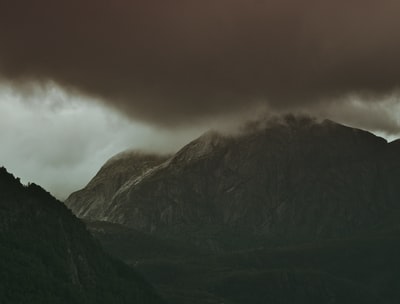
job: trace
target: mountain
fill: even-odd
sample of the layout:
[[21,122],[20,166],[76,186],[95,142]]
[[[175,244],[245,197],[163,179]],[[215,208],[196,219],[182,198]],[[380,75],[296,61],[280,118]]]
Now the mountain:
[[[148,154],[137,151],[126,151],[116,155],[106,162],[96,175],[85,188],[72,194],[68,199],[68,207],[72,209],[74,213],[84,218],[94,218],[98,220],[106,220],[108,216],[106,212],[114,196],[127,180],[138,178],[154,167],[165,161],[169,157],[152,154]],[[81,204],[84,200],[85,204]]]
[[[160,158],[153,162],[144,162],[147,156],[139,159],[135,156],[127,157],[122,170],[111,162],[105,165],[85,189],[71,195],[65,203],[80,217],[92,220],[106,220],[142,231],[189,241],[211,247],[215,250],[244,247],[255,239],[282,240],[299,240],[341,237],[362,233],[382,224],[384,219],[400,208],[399,199],[400,161],[399,146],[397,142],[388,144],[385,140],[368,132],[348,127],[326,120],[321,122],[305,117],[288,116],[276,121],[261,121],[249,124],[239,133],[232,135],[225,135],[215,132],[209,132],[188,144],[167,160]],[[104,182],[108,183],[102,176],[103,170],[113,166],[113,172],[129,172],[108,188],[114,190],[107,197],[103,195]]]
[[23,185],[3,168],[0,168],[0,302],[9,304],[42,303],[88,304],[93,303],[134,303],[159,304],[164,303],[151,286],[139,275],[127,266],[106,254],[98,243],[86,229],[85,225],[79,220],[60,202],[55,199],[47,192],[35,184]]
[[181,242],[176,240],[166,238],[162,238],[121,225],[108,222],[95,222],[85,221],[88,230],[100,241],[104,248],[107,248],[111,254],[131,265],[135,265],[140,260],[144,258],[149,259],[168,258],[176,258],[181,259],[197,255],[202,252],[197,248],[185,242]]
[[[191,142],[174,155],[146,167],[135,156],[127,157],[124,170],[132,170],[118,183],[101,211],[91,207],[96,201],[96,194],[83,189],[69,198],[65,203],[79,216],[84,218],[88,228],[109,253],[127,262],[158,289],[166,299],[175,304],[198,303],[229,304],[266,303],[276,304],[307,303],[331,304],[360,303],[392,304],[400,302],[400,259],[400,140],[390,143],[368,132],[344,126],[328,120],[318,121],[305,117],[287,116],[276,120],[251,122],[234,134],[210,132]],[[95,181],[101,172],[91,182],[92,190],[99,183]],[[117,172],[123,172],[110,162]]]

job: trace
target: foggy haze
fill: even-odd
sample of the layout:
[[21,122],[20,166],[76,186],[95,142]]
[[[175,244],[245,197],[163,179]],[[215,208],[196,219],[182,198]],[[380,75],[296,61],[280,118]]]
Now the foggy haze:
[[64,199],[72,192],[85,185],[108,159],[115,154],[127,149],[140,149],[146,151],[167,153],[175,151],[189,140],[202,132],[202,128],[170,131],[158,129],[150,126],[130,121],[114,111],[109,110],[90,100],[75,96],[71,96],[56,87],[48,88],[44,90],[38,89],[29,96],[22,95],[9,88],[0,87],[0,166],[4,166],[18,176],[25,183],[34,182],[43,186],[59,199]]

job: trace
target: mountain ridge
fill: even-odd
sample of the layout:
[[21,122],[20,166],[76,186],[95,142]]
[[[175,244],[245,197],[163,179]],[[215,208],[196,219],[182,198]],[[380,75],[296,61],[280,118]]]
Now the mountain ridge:
[[86,229],[85,225],[78,219],[60,202],[55,199],[46,191],[36,184],[22,185],[20,181],[1,167],[0,174],[0,270],[2,277],[0,288],[0,302],[5,303],[55,303],[76,304],[109,303],[150,303],[159,304],[164,303],[152,287],[138,274],[124,264],[105,253],[99,244]]
[[[116,192],[131,178],[135,176],[139,176],[148,170],[164,161],[169,156],[162,156],[151,153],[147,153],[140,151],[133,151],[129,150],[117,154],[106,162],[95,176],[88,184],[85,188],[72,194],[68,199],[70,202],[74,200],[85,200],[88,204],[82,209],[80,205],[75,205],[72,203],[67,204],[76,214],[80,214],[81,217],[90,217],[94,213],[98,214],[103,212],[107,207],[107,202],[111,201]],[[132,161],[138,163],[132,167]],[[105,216],[101,218],[104,220]]]
[[[365,131],[344,126],[328,120],[319,121],[306,117],[288,116],[278,120],[248,123],[239,133],[225,135],[214,132],[208,132],[185,146],[174,155],[150,169],[151,174],[136,176],[125,186],[116,191],[104,210],[105,216],[87,216],[75,207],[86,204],[84,200],[76,200],[73,195],[65,202],[78,216],[92,220],[106,220],[147,232],[190,239],[189,234],[199,235],[199,242],[220,242],[222,237],[215,235],[225,230],[235,234],[239,232],[271,238],[322,238],[337,237],[357,232],[377,223],[387,210],[398,207],[396,199],[400,195],[396,189],[395,180],[390,181],[386,175],[391,166],[384,162],[388,156],[393,163],[397,163],[396,145]],[[399,175],[397,168],[391,175],[394,179]],[[381,187],[389,189],[388,193],[381,191]],[[127,162],[129,166],[134,166],[134,162]]]

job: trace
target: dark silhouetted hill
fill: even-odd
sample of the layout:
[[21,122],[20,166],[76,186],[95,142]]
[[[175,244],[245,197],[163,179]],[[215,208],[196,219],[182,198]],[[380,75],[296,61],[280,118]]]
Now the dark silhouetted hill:
[[163,303],[151,286],[132,270],[124,264],[108,256],[86,229],[84,224],[79,220],[61,203],[40,187],[34,184],[24,186],[4,168],[0,168],[0,303],[14,304],[51,303],[80,304],[93,303],[131,303],[156,304]]

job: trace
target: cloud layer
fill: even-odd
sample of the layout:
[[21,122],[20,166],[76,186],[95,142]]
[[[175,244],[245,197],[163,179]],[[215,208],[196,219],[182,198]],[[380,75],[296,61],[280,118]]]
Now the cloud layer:
[[[41,185],[60,199],[64,199],[72,192],[83,187],[109,158],[115,154],[127,149],[137,149],[159,153],[172,153],[210,128],[215,128],[230,133],[240,125],[243,114],[229,117],[215,122],[178,129],[157,128],[130,120],[92,100],[68,93],[56,86],[50,84],[43,87],[33,86],[23,93],[8,86],[0,86],[0,164],[21,178],[24,183],[33,181]],[[390,140],[400,136],[400,125],[395,113],[400,113],[400,105],[395,98],[389,98],[381,103],[366,104],[356,99],[349,99],[345,113],[342,108],[333,106],[315,110],[314,115],[329,118],[349,125],[377,131]],[[256,118],[259,113],[248,112],[248,118]],[[264,107],[260,118],[271,113]]]
[[204,129],[187,129],[176,132],[158,130],[142,124],[132,122],[117,113],[81,97],[70,95],[54,86],[40,89],[36,87],[27,97],[16,91],[4,86],[0,86],[0,166],[5,166],[10,172],[22,178],[23,183],[32,182],[39,183],[59,199],[64,199],[72,192],[84,186],[110,157],[126,149],[134,149],[162,153],[174,152],[191,139],[199,135]]
[[135,118],[166,126],[188,124],[218,115],[237,112],[264,104],[273,109],[282,110],[347,106],[349,93],[365,104],[375,103],[398,89],[400,82],[400,40],[397,33],[400,26],[400,2],[396,0],[245,0],[173,0],[169,1],[153,0],[62,0],[56,1],[44,0],[28,1],[17,0],[0,2],[0,75],[15,84],[21,84],[27,81],[53,81],[68,89],[76,90],[100,99],[109,105]]

